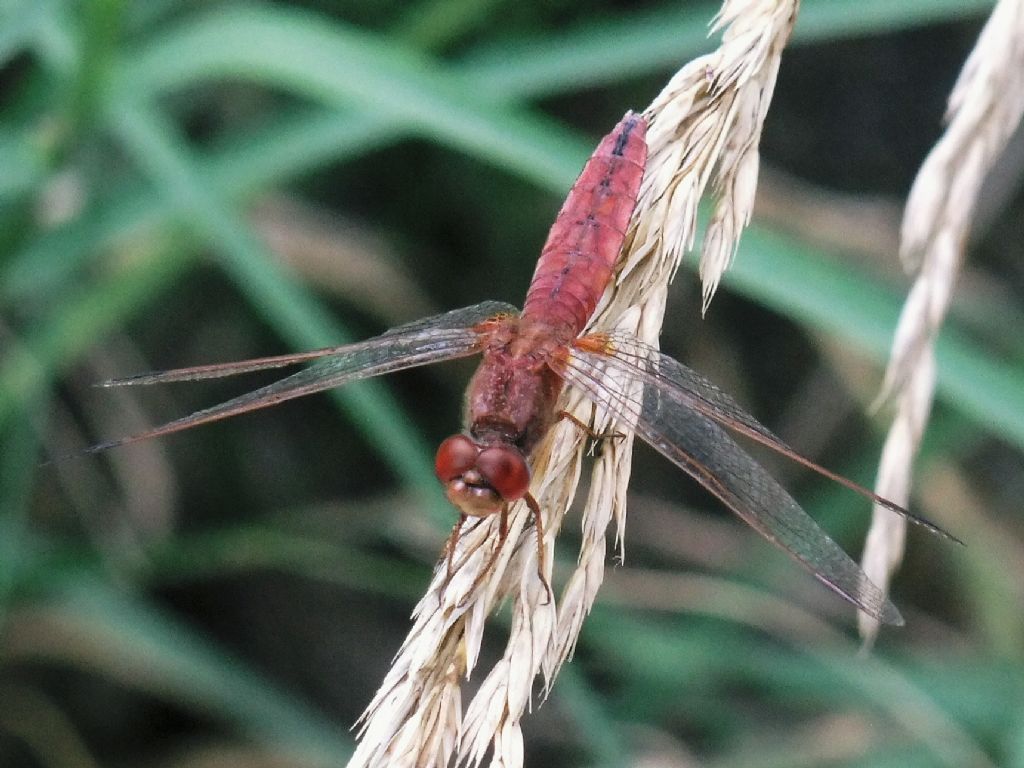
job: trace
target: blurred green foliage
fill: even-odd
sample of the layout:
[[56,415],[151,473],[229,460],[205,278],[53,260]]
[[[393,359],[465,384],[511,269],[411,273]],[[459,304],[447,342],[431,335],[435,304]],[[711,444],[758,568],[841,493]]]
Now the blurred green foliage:
[[[348,387],[323,399],[106,455],[40,467],[39,463],[239,391],[212,385],[154,396],[91,390],[90,383],[116,374],[344,343],[431,310],[493,298],[517,302],[556,207],[594,142],[624,110],[644,106],[681,62],[704,49],[715,3],[511,2],[496,0],[331,3],[10,0],[0,5],[0,742],[3,766],[341,764],[353,741],[349,730],[399,643],[451,518],[431,472],[432,444],[455,426],[465,371],[457,366]],[[679,765],[1024,765],[1024,534],[1019,517],[1024,400],[1018,285],[1002,260],[1016,248],[1011,227],[978,233],[979,262],[941,344],[939,402],[921,466],[918,506],[968,541],[963,551],[913,535],[909,562],[897,588],[909,627],[887,634],[871,658],[858,657],[844,607],[741,527],[708,514],[699,493],[680,500],[682,477],[639,452],[628,565],[615,573],[548,705],[527,719],[529,765],[624,765],[660,751]],[[881,425],[857,417],[857,371],[884,360],[906,283],[883,268],[812,244],[798,232],[754,222],[706,322],[700,323],[691,274],[679,276],[665,347],[726,376],[768,421],[840,407],[801,399],[821,377],[844,398],[847,416],[819,436],[829,463],[869,484]],[[786,94],[787,83],[869,52],[921,49],[939,29],[964,44],[939,63],[956,69],[992,3],[963,0],[820,0],[805,3],[780,80],[780,125],[792,126],[815,93]],[[797,496],[852,549],[867,512],[850,494],[807,483]],[[614,585],[632,569],[670,579],[669,600],[626,600]],[[874,110],[930,115],[911,127],[924,149],[937,133],[942,106],[889,103],[878,94]],[[841,618],[842,632],[764,590],[766,586]],[[880,180],[877,192],[905,191],[907,178]],[[942,95],[950,82],[924,82],[912,86]],[[763,154],[775,161],[770,123]],[[920,156],[900,159],[910,175]]]

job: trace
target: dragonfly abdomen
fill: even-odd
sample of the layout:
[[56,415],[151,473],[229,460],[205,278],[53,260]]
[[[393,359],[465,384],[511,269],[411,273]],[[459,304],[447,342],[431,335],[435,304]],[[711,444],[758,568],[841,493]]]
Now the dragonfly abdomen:
[[643,116],[629,112],[601,142],[588,161],[569,194],[551,229],[534,274],[523,309],[523,321],[566,327],[571,336],[577,336],[589,319],[612,274],[638,194],[646,160],[646,123]]

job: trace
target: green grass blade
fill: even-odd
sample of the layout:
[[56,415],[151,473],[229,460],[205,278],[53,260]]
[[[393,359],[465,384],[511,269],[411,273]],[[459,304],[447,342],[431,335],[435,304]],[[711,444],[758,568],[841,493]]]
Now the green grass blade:
[[618,81],[657,70],[676,68],[696,53],[710,50],[715,44],[708,36],[710,22],[720,7],[721,3],[709,2],[685,6],[674,6],[589,24],[568,34],[528,40],[503,41],[480,47],[460,60],[459,67],[473,88],[486,98],[513,100],[542,97]]
[[47,169],[44,154],[38,142],[32,140],[29,133],[23,130],[10,130],[0,127],[0,169],[4,169],[0,176],[0,203],[5,203],[40,187]]
[[237,77],[275,87],[329,106],[360,106],[404,127],[409,132],[459,148],[490,163],[546,185],[561,186],[564,179],[575,175],[586,156],[573,136],[554,121],[477,98],[458,76],[436,65],[432,59],[362,31],[328,22],[315,15],[266,5],[243,10],[228,8],[197,17],[178,29],[167,32],[130,57],[130,62],[114,87],[115,100],[147,99],[207,79]]
[[404,41],[420,50],[436,50],[464,38],[471,32],[484,28],[504,0],[426,0],[425,2],[411,3],[408,10],[401,19],[390,31],[391,36]]
[[10,2],[5,6],[0,8],[0,66],[7,64],[11,59],[33,44],[52,11],[51,7],[52,3],[45,0],[23,0],[19,2]]
[[794,43],[816,42],[875,34],[891,34],[905,29],[966,19],[981,19],[994,7],[994,0],[902,0],[898,3],[887,0],[817,0],[812,3],[802,4],[794,32]]

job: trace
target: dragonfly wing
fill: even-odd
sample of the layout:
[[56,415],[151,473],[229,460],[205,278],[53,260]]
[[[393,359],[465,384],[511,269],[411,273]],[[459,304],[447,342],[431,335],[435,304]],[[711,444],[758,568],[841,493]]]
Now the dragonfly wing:
[[579,349],[598,352],[605,360],[605,365],[624,371],[631,377],[639,378],[653,386],[672,389],[695,410],[786,455],[797,453],[742,407],[727,393],[702,375],[633,336],[625,333],[596,333],[577,341]]
[[[397,328],[369,340],[325,350],[318,360],[305,369],[264,387],[143,432],[92,446],[86,452],[93,453],[186,429],[343,385],[353,381],[426,364],[465,357],[479,352],[487,342],[488,333],[481,325],[489,319],[516,311],[512,306],[495,302],[486,302]],[[147,375],[145,383],[185,380],[190,377],[177,377],[178,370]],[[227,375],[243,371],[232,369]],[[251,367],[243,370],[261,370]]]
[[586,336],[581,346],[553,365],[566,381],[584,391],[596,404],[609,410],[658,451],[689,474],[762,535],[810,570],[817,579],[859,608],[885,623],[903,624],[899,611],[857,565],[817,524],[780,485],[719,426],[696,407],[695,401],[710,395],[709,401],[756,424],[754,420],[716,388],[696,393],[670,384],[672,372],[660,384],[656,377],[640,374],[647,366],[591,349]]
[[401,325],[365,342],[329,347],[316,350],[224,363],[220,363],[138,374],[104,381],[99,386],[108,387],[146,385],[219,378],[265,370],[281,368],[327,357],[346,354],[365,344],[378,344],[380,338],[427,330],[469,328],[492,317],[519,313],[516,308],[506,303],[490,301]]
[[888,499],[812,461],[793,449],[750,414],[728,394],[697,372],[629,334],[592,334],[576,341],[580,351],[601,354],[606,367],[613,368],[652,387],[670,392],[673,398],[730,430],[750,438],[827,478],[859,494],[875,503],[936,534],[960,544],[959,539],[936,525]]

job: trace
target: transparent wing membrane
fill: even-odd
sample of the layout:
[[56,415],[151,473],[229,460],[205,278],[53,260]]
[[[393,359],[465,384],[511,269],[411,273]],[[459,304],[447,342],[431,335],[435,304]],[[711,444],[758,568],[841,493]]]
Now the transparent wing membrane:
[[902,624],[902,616],[881,590],[868,579],[861,569],[817,524],[776,481],[714,421],[718,421],[745,434],[756,433],[767,446],[785,445],[726,395],[686,367],[635,340],[615,338],[615,346],[605,344],[603,353],[596,344],[585,343],[552,366],[571,384],[581,389],[597,404],[612,413],[658,451],[690,475],[760,533],[810,570],[821,582],[870,615],[885,623]]
[[146,385],[211,379],[285,367],[336,355],[355,354],[361,347],[381,345],[384,338],[409,335],[419,331],[447,329],[466,329],[495,316],[519,313],[512,305],[500,302],[489,301],[395,327],[377,337],[361,342],[309,351],[224,363],[219,363],[137,374],[108,380],[100,383],[102,387]]
[[606,369],[620,371],[622,375],[639,380],[652,387],[672,393],[673,398],[732,431],[746,436],[827,478],[898,514],[940,536],[962,544],[960,540],[938,526],[864,487],[812,461],[793,449],[746,411],[729,395],[700,374],[642,341],[626,334],[596,334],[581,340],[573,354],[599,354]]
[[496,302],[486,302],[400,327],[363,342],[306,353],[144,374],[108,382],[109,386],[161,383],[202,379],[276,368],[312,359],[317,361],[305,369],[264,387],[143,432],[92,446],[86,452],[93,453],[190,428],[243,413],[272,406],[285,401],[344,385],[350,382],[417,366],[469,356],[481,350],[488,336],[475,327],[493,316],[516,312],[512,306]]

